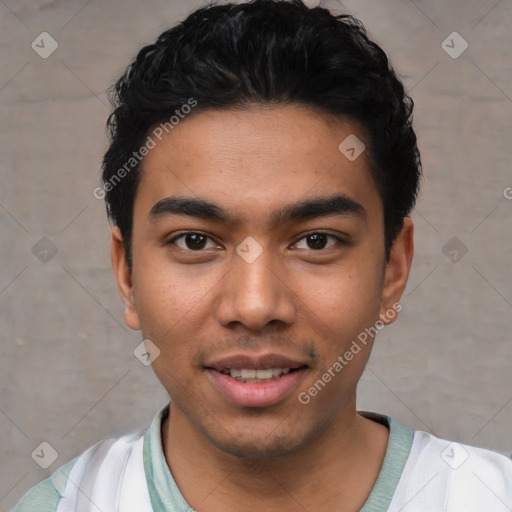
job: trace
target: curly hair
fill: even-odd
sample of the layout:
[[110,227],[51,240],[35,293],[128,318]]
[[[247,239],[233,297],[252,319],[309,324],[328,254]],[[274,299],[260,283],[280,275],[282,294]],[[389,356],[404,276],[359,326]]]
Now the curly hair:
[[[394,241],[416,201],[422,172],[416,136],[412,126],[413,100],[408,96],[383,50],[369,38],[361,21],[347,14],[336,16],[323,7],[308,8],[301,0],[255,0],[239,4],[212,5],[198,9],[177,25],[162,33],[153,44],[143,47],[109,93],[114,109],[107,122],[111,144],[103,158],[102,177],[108,218],[121,229],[126,260],[132,270],[131,243],[134,201],[140,177],[140,161],[133,161],[133,154],[142,146],[152,127],[167,120],[193,99],[196,105],[193,113],[209,109],[245,108],[260,103],[275,105],[302,104],[324,113],[357,120],[367,135],[372,174],[383,203],[386,260]],[[134,168],[113,186],[113,178],[131,158]]]

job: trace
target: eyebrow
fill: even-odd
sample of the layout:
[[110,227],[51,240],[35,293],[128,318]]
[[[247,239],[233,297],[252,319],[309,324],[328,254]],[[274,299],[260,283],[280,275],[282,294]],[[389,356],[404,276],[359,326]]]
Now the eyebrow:
[[[304,221],[327,216],[339,216],[360,218],[366,220],[368,216],[366,209],[358,202],[344,194],[338,194],[328,196],[316,197],[287,205],[271,213],[270,222],[273,227],[296,221]],[[183,215],[235,225],[240,221],[229,211],[212,202],[203,199],[177,196],[171,196],[160,200],[150,209],[148,219],[152,224],[162,218],[174,215]]]

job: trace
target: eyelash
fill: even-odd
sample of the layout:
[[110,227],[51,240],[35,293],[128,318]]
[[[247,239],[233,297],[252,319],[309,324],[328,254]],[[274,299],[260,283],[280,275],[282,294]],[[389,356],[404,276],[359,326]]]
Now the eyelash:
[[[324,235],[333,239],[335,239],[338,244],[344,246],[348,245],[347,241],[333,234],[321,231],[312,231],[304,235],[293,244],[294,245],[307,238],[314,235]],[[197,234],[205,237],[211,240],[213,238],[206,234],[199,231],[186,231],[180,233],[176,235],[166,242],[166,245],[174,244],[176,240],[183,238],[188,235]],[[204,252],[204,249],[195,250],[185,249],[179,248],[187,252],[194,253],[199,253]],[[322,252],[331,248],[331,247],[319,249],[318,250],[308,249],[313,252],[318,253]]]

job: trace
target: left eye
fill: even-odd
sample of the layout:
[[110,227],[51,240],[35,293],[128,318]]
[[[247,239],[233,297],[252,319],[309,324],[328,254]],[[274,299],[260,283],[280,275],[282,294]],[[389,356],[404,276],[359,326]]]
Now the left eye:
[[[319,233],[312,233],[307,235],[294,244],[298,246],[299,242],[305,241],[305,242],[308,247],[296,247],[302,249],[311,249],[316,251],[332,247],[334,245],[337,243],[342,243],[342,240],[336,236],[325,233],[317,232]],[[331,245],[327,245],[329,238],[334,241]]]
[[212,247],[206,247],[207,243],[207,240],[211,240],[209,237],[200,233],[191,232],[189,233],[184,233],[173,238],[169,243],[174,243],[179,240],[183,242],[182,244],[176,242],[176,245],[182,249],[186,250],[199,251],[206,248],[214,248],[218,246],[212,242]]

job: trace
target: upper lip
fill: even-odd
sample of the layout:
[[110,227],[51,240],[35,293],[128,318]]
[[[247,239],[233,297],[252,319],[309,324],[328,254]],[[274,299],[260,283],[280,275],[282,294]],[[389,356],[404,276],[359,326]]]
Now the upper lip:
[[205,368],[214,369],[218,371],[233,369],[254,369],[285,368],[299,368],[307,365],[306,363],[297,359],[293,359],[287,356],[273,353],[261,355],[252,355],[240,353],[210,361],[205,364]]

